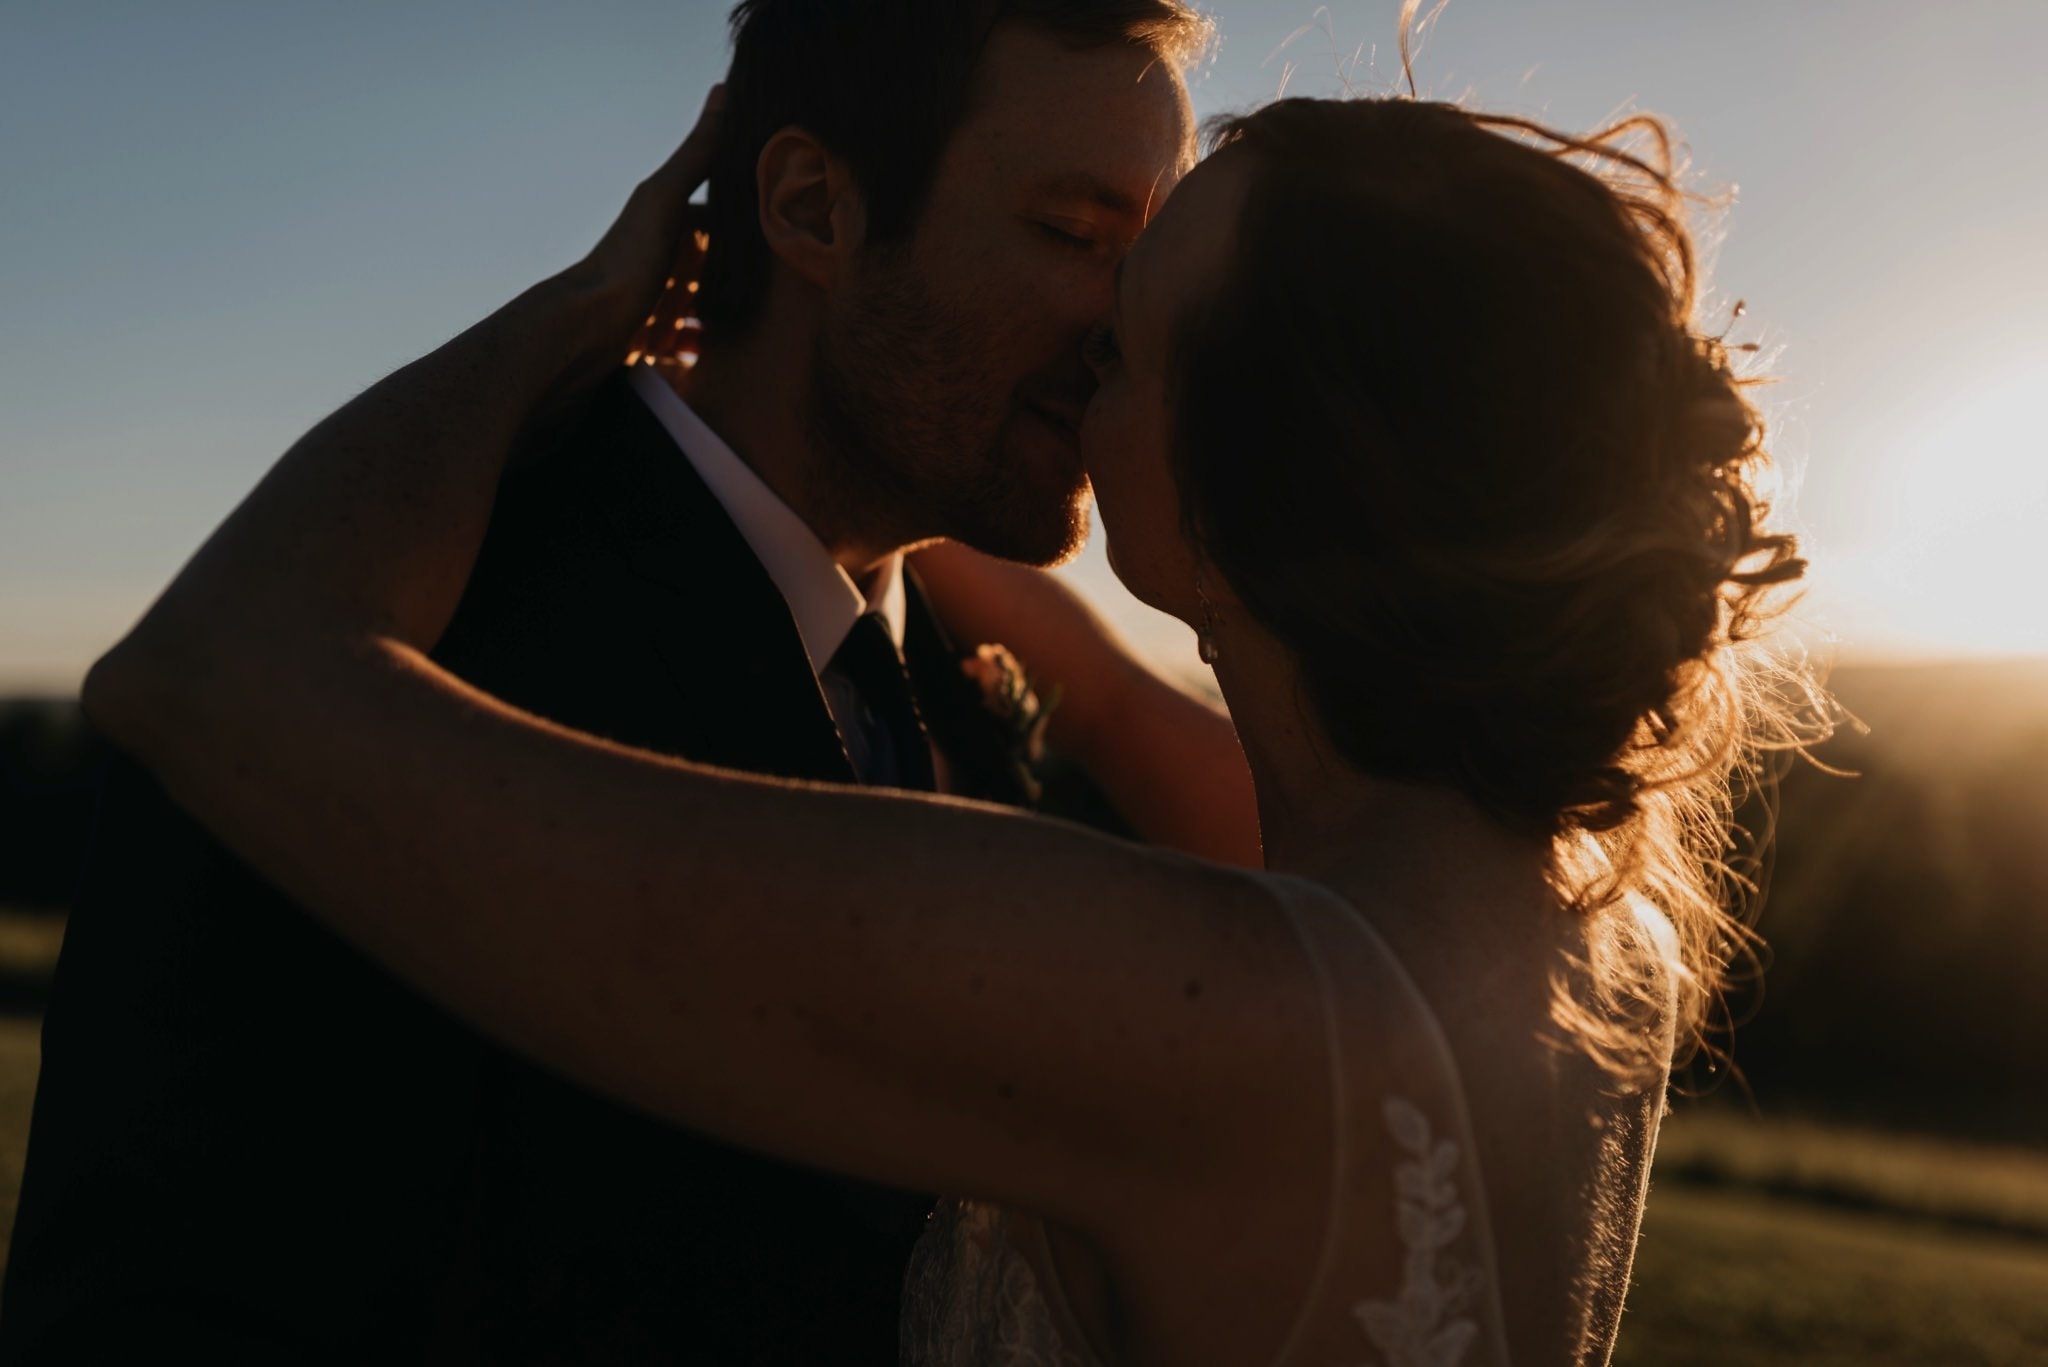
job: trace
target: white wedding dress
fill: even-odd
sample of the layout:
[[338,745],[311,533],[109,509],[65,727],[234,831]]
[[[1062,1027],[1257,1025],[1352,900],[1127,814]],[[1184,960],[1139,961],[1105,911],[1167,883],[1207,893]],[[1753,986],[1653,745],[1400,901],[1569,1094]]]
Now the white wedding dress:
[[[1319,980],[1328,1032],[1335,1124],[1330,1216],[1321,1256],[1286,1341],[1273,1345],[1272,1367],[1507,1367],[1508,1356],[1486,1203],[1457,1065],[1435,1015],[1383,939],[1350,904],[1319,885],[1293,876],[1258,875],[1282,904]],[[1039,1221],[983,1202],[949,1200],[939,1205],[905,1276],[902,1328],[903,1367],[1101,1367],[1056,1281],[1032,1270],[1052,1267]],[[1369,1051],[1347,1042],[1376,1041]]]

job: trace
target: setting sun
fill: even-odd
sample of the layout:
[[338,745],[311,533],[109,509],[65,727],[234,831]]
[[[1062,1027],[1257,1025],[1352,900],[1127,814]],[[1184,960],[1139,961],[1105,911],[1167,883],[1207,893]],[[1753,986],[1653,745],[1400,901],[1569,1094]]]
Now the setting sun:
[[2006,370],[1974,386],[1961,386],[1938,409],[1906,419],[1894,433],[1874,437],[1866,475],[1847,496],[1853,530],[1833,554],[1824,544],[1817,558],[1816,602],[1825,614],[1842,613],[1844,630],[1884,652],[2010,654],[2048,652],[2048,616],[2039,597],[2048,579],[2048,442],[2043,425],[2046,361]]

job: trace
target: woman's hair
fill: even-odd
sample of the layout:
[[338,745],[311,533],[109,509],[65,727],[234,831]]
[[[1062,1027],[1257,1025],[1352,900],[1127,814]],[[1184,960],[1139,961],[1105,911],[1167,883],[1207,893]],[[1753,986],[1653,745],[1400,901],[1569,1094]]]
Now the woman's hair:
[[[1409,99],[1286,100],[1211,129],[1219,153],[1250,168],[1228,273],[1180,319],[1172,373],[1177,473],[1190,535],[1253,615],[1295,654],[1306,698],[1337,750],[1366,774],[1458,789],[1508,828],[1550,841],[1562,898],[1596,926],[1592,1001],[1559,992],[1559,1022],[1606,1062],[1663,1068],[1667,991],[1678,985],[1678,1041],[1696,1043],[1730,961],[1747,943],[1739,913],[1751,889],[1729,861],[1736,790],[1762,746],[1792,735],[1795,704],[1752,643],[1803,566],[1792,536],[1770,528],[1763,425],[1721,339],[1694,330],[1699,272],[1665,126],[1646,115],[1579,139],[1513,118]],[[1676,930],[1675,946],[1624,913],[1629,892],[1649,897]]]

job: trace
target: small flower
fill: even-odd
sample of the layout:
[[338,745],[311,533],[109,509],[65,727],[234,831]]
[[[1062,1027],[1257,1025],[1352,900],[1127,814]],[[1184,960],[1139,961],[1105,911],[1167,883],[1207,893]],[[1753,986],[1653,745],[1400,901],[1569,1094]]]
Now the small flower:
[[983,707],[1008,730],[1016,757],[1023,762],[1036,764],[1043,756],[1044,733],[1060,697],[1056,690],[1049,699],[1041,702],[1020,662],[1006,647],[994,643],[983,644],[960,660],[962,672],[979,688]]

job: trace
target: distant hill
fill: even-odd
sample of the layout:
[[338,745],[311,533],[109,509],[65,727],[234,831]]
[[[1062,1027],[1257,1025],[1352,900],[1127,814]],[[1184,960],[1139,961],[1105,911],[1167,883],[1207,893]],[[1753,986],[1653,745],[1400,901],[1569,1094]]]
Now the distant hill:
[[[1760,926],[1774,956],[1760,993],[1738,993],[1734,1057],[1761,1106],[1771,1114],[1807,1110],[1887,1125],[2033,1142],[2048,1140],[2048,661],[1842,669],[1832,683],[1838,697],[1870,730],[1843,731],[1820,757],[1852,778],[1797,765],[1781,787],[1777,852]],[[96,770],[105,755],[72,704],[44,699],[0,703],[0,905],[55,906],[65,901],[89,824]]]

